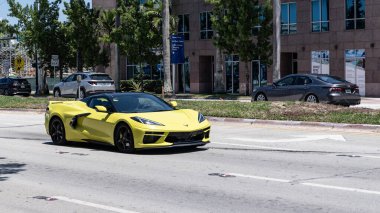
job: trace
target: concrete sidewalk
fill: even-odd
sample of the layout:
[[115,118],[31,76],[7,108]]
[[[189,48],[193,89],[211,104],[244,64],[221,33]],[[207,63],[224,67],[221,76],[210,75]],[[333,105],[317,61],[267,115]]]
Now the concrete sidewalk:
[[356,106],[354,106],[352,107],[361,108],[378,109],[380,109],[380,98],[374,98],[362,97],[361,102],[361,104]]

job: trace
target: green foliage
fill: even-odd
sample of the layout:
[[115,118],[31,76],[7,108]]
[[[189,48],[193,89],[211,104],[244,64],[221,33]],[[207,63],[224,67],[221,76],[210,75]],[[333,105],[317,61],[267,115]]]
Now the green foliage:
[[70,0],[70,2],[65,2],[65,7],[64,14],[67,15],[67,21],[65,25],[68,38],[69,44],[74,48],[78,62],[78,70],[82,71],[84,67],[93,67],[96,65],[102,65],[107,66],[109,62],[108,57],[109,52],[101,49],[98,38],[100,37],[99,23],[98,19],[100,15],[99,11],[90,7],[84,0]]
[[[270,0],[265,0],[263,4],[260,5],[258,0],[207,0],[207,2],[211,3],[214,7],[212,18],[213,28],[216,32],[214,36],[214,44],[226,54],[238,54],[241,61],[245,62],[246,64],[251,61],[259,59],[266,64],[271,64],[272,49],[270,40],[272,33],[272,9]],[[260,26],[256,36],[253,36],[253,31],[255,26]],[[246,67],[246,79],[249,83],[249,75],[248,64]],[[248,92],[249,84],[247,84],[246,94]]]
[[122,90],[123,92],[136,91],[140,92],[143,91],[150,92],[158,94],[161,94],[162,90],[162,81],[160,80],[145,80],[143,81],[144,87],[140,86],[142,85],[140,81],[138,80],[124,80],[120,82],[121,91]]

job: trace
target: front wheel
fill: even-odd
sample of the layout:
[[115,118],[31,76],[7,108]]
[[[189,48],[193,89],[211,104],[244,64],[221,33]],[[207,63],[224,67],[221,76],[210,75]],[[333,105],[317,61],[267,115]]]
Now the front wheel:
[[305,100],[306,102],[313,103],[318,103],[318,97],[316,95],[312,94],[311,94],[307,96]]
[[65,128],[63,123],[60,118],[56,118],[58,117],[55,118],[54,117],[50,123],[49,134],[50,132],[51,138],[52,140],[55,145],[63,145],[67,144],[66,138],[65,135]]
[[55,89],[53,93],[55,98],[61,97],[61,93],[59,89]]
[[118,151],[125,153],[131,153],[135,151],[134,144],[133,134],[129,126],[125,124],[122,124],[118,125],[115,131],[114,140],[115,147],[119,150]]
[[79,94],[79,99],[84,99],[86,97],[86,93],[84,89],[80,89]]

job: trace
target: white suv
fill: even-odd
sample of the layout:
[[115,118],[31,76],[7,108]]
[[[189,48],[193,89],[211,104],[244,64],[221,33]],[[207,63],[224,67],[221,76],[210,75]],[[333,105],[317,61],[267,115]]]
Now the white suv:
[[[79,98],[82,99],[90,95],[102,93],[111,93],[115,92],[115,86],[114,82],[109,75],[102,73],[90,73],[84,72],[82,73],[75,73],[62,80],[61,82],[55,85],[53,91],[54,97],[78,97],[78,90],[79,92]],[[81,79],[80,83],[76,82],[79,75]]]

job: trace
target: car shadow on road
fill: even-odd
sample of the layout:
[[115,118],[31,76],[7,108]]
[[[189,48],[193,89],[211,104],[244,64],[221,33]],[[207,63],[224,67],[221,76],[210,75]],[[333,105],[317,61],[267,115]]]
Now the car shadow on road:
[[[13,163],[0,163],[0,181],[5,181],[9,179],[9,176],[7,175],[11,175],[16,174],[20,172],[21,172],[26,170],[22,168],[27,164]],[[7,158],[1,157],[0,156],[0,160],[3,160]]]
[[[177,148],[164,148],[156,149],[140,150],[128,154],[143,155],[165,155],[182,154],[196,152],[205,151],[209,149],[205,147],[200,147],[196,148],[192,147],[191,148],[187,147],[179,147]],[[117,153],[121,154],[125,154],[126,153],[121,153],[117,151],[115,147],[110,145],[104,144],[90,143],[86,143],[72,142],[69,144],[64,146],[66,147],[82,149],[90,149],[90,151],[104,151]],[[60,147],[59,145],[55,145],[51,142],[45,142],[42,144],[49,145]]]

